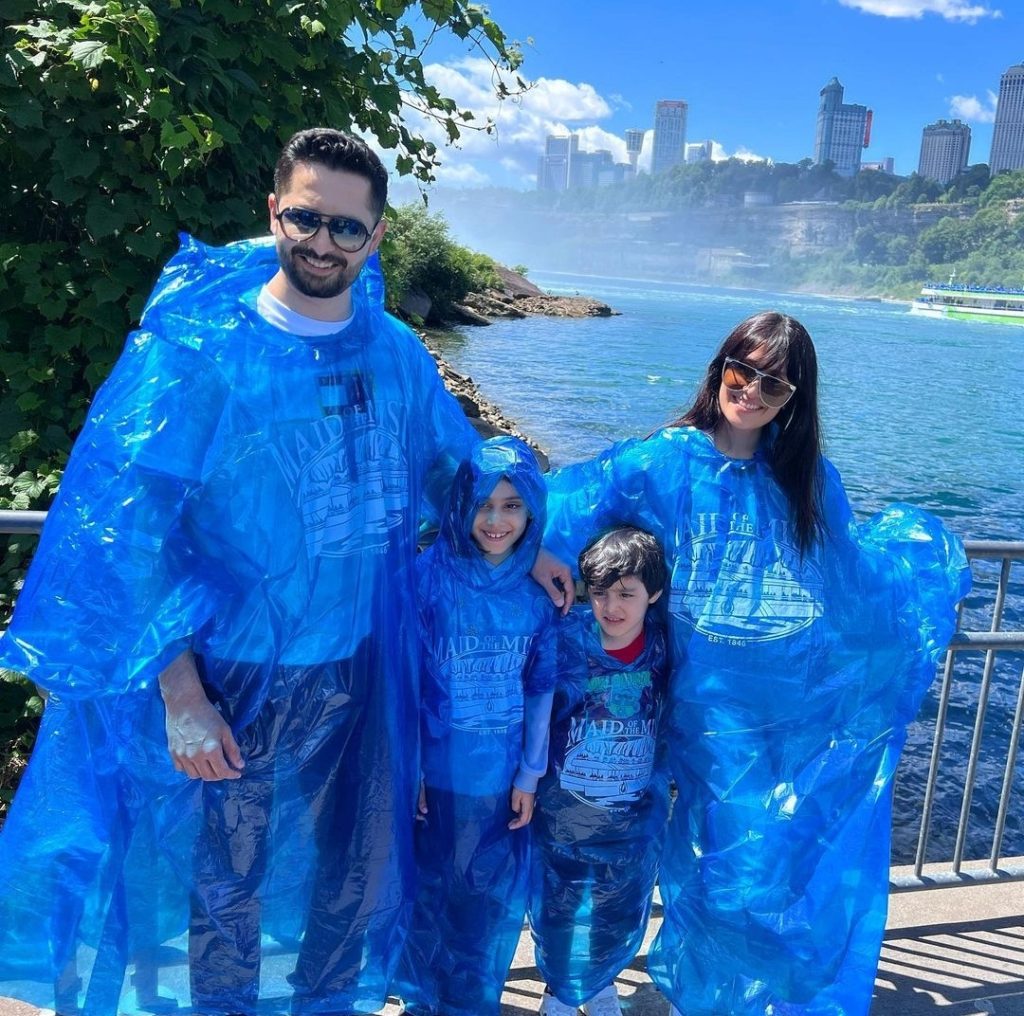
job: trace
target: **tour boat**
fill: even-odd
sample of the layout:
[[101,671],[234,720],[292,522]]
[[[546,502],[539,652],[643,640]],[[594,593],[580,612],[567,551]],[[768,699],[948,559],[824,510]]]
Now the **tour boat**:
[[927,316],[1012,324],[1024,324],[1024,289],[978,286],[955,282],[955,272],[946,284],[926,283],[919,297],[912,302],[911,313]]

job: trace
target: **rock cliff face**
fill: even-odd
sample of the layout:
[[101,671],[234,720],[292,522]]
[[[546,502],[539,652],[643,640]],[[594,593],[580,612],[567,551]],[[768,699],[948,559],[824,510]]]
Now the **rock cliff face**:
[[[548,269],[575,273],[684,282],[711,283],[746,266],[759,278],[770,280],[775,267],[796,258],[814,258],[847,244],[858,228],[866,227],[883,236],[904,235],[913,243],[920,232],[944,216],[968,217],[974,210],[974,205],[914,205],[898,209],[852,207],[844,204],[805,202],[764,205],[733,204],[673,211],[573,212],[526,206],[514,195],[482,203],[472,195],[443,204],[443,211],[459,241],[510,262],[542,263]],[[545,237],[542,249],[538,249],[537,236]]]

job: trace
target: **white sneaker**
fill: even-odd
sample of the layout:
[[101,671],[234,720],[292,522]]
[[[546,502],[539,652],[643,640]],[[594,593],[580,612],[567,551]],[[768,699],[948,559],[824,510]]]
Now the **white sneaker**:
[[587,1016],[622,1016],[622,1010],[620,1006],[616,988],[613,982],[583,1005],[583,1009]]
[[539,1011],[539,1016],[578,1016],[578,1007],[568,1005],[560,1001],[552,994],[545,990]]

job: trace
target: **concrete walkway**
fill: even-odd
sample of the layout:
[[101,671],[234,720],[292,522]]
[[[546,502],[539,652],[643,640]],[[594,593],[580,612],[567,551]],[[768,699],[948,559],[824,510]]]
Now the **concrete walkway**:
[[[1024,882],[903,894],[891,897],[889,917],[870,1016],[1024,1016]],[[503,998],[502,1016],[528,1016],[537,1012],[543,990],[535,965],[529,935],[524,933]],[[667,1016],[669,1005],[645,975],[645,950],[617,980],[625,1016]],[[49,1011],[0,998],[0,1016],[49,1016]],[[652,920],[648,943],[658,928],[659,919],[657,912]],[[382,1013],[397,1016],[398,1005],[388,1005]]]
[[[1024,882],[893,895],[870,1016],[989,1016],[1024,1016]],[[503,1000],[502,1016],[526,1016],[537,1012],[543,985],[539,983],[528,936],[524,936]],[[623,1009],[627,1016],[667,1016],[669,1004],[646,977],[644,953],[617,979]],[[648,941],[660,923],[656,914]]]

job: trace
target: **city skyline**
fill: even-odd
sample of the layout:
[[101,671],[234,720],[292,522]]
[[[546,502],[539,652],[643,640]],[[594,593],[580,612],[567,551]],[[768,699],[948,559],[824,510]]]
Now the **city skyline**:
[[[525,59],[519,74],[533,86],[521,98],[498,106],[490,100],[491,68],[486,61],[449,41],[430,49],[424,58],[432,81],[461,104],[496,121],[496,138],[467,132],[459,149],[441,147],[440,185],[535,187],[538,158],[549,135],[576,133],[582,151],[611,150],[616,162],[628,162],[625,135],[630,128],[653,129],[655,102],[670,97],[688,102],[687,136],[714,141],[715,157],[768,158],[781,163],[813,158],[817,109],[821,87],[837,76],[853,99],[873,110],[872,142],[862,153],[864,163],[894,157],[896,174],[907,175],[917,168],[923,127],[938,120],[956,118],[972,126],[972,162],[987,161],[1000,76],[1024,58],[1024,11],[1004,0],[794,0],[767,10],[760,0],[735,0],[712,9],[657,0],[640,6],[644,17],[622,18],[620,5],[604,0],[579,3],[541,4],[534,0],[493,0],[489,11],[510,37],[524,42]],[[640,169],[649,168],[646,151]]]

